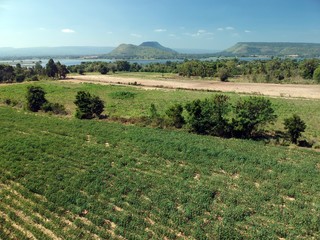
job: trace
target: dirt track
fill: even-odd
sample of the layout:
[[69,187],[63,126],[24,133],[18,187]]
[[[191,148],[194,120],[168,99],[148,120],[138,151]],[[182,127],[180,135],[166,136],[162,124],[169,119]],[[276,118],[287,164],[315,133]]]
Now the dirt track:
[[185,89],[212,90],[226,92],[249,93],[278,97],[295,98],[305,98],[320,99],[320,85],[280,84],[249,83],[218,82],[214,82],[198,80],[178,80],[174,79],[158,80],[153,80],[132,78],[111,76],[105,75],[106,76],[96,75],[85,75],[83,76],[77,76],[64,81],[75,82],[88,82],[100,84],[131,84],[136,83],[136,84],[146,88],[159,88],[157,87],[165,88],[178,89],[176,88]]

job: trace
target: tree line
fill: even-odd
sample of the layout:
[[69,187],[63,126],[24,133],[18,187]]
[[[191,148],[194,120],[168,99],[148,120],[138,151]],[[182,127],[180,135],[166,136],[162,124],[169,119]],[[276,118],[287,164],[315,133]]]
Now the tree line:
[[273,58],[275,59],[265,60],[243,61],[236,59],[211,61],[187,60],[180,62],[168,61],[164,63],[152,63],[144,65],[136,63],[131,63],[127,61],[119,61],[107,63],[105,62],[84,62],[79,65],[69,66],[68,69],[70,72],[83,74],[86,72],[99,72],[102,74],[106,74],[109,72],[125,71],[130,72],[147,72],[170,73],[175,73],[185,77],[193,77],[210,78],[217,77],[222,81],[226,81],[231,77],[235,77],[242,76],[254,82],[277,82],[290,81],[296,78],[301,78],[311,80],[313,79],[320,84],[320,59],[307,59],[301,60]]
[[66,65],[60,63],[59,61],[55,63],[53,59],[50,59],[44,68],[41,64],[41,62],[37,62],[34,66],[30,67],[23,67],[19,62],[16,66],[4,65],[0,65],[0,83],[10,83],[14,82],[33,81],[37,81],[42,78],[61,79],[65,79],[69,72]]
[[[159,116],[155,105],[151,103],[149,117],[143,119],[153,126],[171,126],[179,129],[185,126],[190,131],[202,135],[208,135],[228,138],[232,137],[249,139],[258,137],[264,134],[264,127],[268,124],[272,124],[277,118],[277,117],[270,101],[266,98],[253,96],[239,99],[235,104],[230,104],[228,95],[218,94],[209,99],[207,98],[203,100],[198,99],[190,102],[184,105],[176,104],[168,108],[165,112],[166,116]],[[105,118],[107,116],[101,114],[104,112],[105,104],[98,96],[92,95],[86,91],[80,91],[76,94],[74,103],[77,107],[75,117],[81,119]],[[52,112],[56,114],[66,114],[64,106],[56,103],[50,103],[45,97],[45,92],[41,87],[35,86],[29,86],[26,97],[27,99],[27,108],[32,111],[36,112],[41,110],[45,112]],[[284,126],[292,143],[297,144],[301,133],[305,131],[306,125],[304,121],[298,115],[294,115],[284,120]]]

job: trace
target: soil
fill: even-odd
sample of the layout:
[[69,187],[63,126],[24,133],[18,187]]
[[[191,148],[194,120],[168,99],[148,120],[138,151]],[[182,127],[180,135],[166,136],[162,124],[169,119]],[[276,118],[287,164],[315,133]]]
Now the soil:
[[301,98],[320,99],[320,85],[290,84],[278,84],[256,83],[247,83],[225,82],[198,80],[178,80],[174,79],[154,80],[123,77],[104,75],[85,75],[81,76],[76,76],[63,81],[78,83],[82,83],[86,82],[100,84],[117,84],[138,86],[144,88],[156,88],[179,89],[201,90],[205,90],[227,92],[232,92],[253,94],[277,97],[294,98]]

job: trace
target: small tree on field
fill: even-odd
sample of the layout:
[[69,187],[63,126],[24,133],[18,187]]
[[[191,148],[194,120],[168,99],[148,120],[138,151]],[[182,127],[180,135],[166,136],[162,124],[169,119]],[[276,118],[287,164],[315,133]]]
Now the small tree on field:
[[99,69],[99,72],[103,75],[107,74],[109,72],[109,68],[105,65],[101,65]]
[[253,133],[260,127],[269,123],[272,123],[277,117],[275,113],[269,100],[262,97],[251,97],[247,99],[242,99],[237,102],[235,106],[235,116],[232,121],[233,135],[236,137],[242,137],[247,138],[252,137]]
[[169,124],[177,128],[181,128],[185,123],[185,120],[183,116],[182,117],[183,108],[181,104],[177,104],[172,106],[166,111],[166,115],[168,116],[169,120]]
[[201,134],[205,134],[219,136],[226,136],[229,130],[229,125],[227,119],[227,113],[229,112],[229,108],[228,97],[224,95],[217,95],[212,99],[196,100],[186,105],[186,109],[188,113],[188,119],[187,121],[192,131]]
[[45,92],[41,87],[33,86],[29,86],[28,89],[26,99],[27,97],[27,108],[32,111],[35,112],[39,111],[46,102],[47,104],[47,101],[45,97]]
[[76,113],[76,117],[80,119],[91,119],[95,117],[100,117],[104,109],[104,103],[100,98],[96,96],[91,96],[90,92],[79,91],[76,96],[76,99],[74,103],[77,105]]
[[299,137],[300,137],[302,132],[304,132],[306,128],[306,124],[305,123],[298,115],[294,114],[293,116],[284,120],[284,126],[287,131],[288,134],[292,143],[297,144],[297,141]]
[[48,77],[55,78],[58,73],[58,69],[56,64],[55,63],[53,59],[50,59],[46,65],[46,73]]

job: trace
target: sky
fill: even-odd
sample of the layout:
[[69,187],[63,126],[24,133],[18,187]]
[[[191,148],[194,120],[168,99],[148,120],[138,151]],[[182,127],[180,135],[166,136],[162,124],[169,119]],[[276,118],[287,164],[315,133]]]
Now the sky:
[[178,48],[220,50],[230,47],[238,42],[305,42],[320,43],[320,0],[88,0],[0,0],[0,47],[44,47],[67,46],[108,46],[115,47],[122,43],[139,44],[145,41],[157,41],[164,46],[177,49]]

